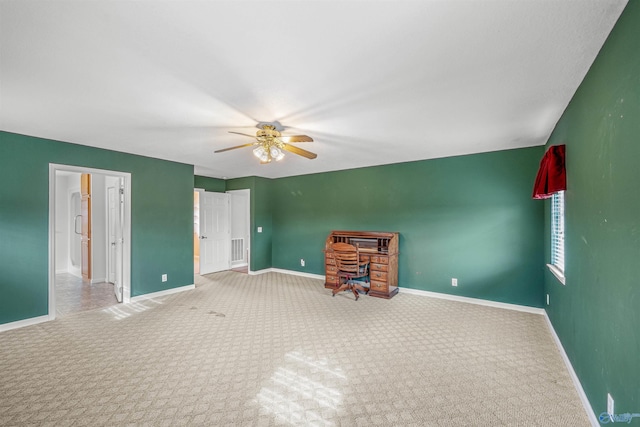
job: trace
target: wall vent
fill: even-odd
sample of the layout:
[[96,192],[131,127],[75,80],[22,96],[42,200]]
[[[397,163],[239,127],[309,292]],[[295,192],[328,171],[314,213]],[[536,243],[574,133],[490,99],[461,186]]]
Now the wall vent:
[[231,262],[244,261],[244,238],[235,238],[231,240]]

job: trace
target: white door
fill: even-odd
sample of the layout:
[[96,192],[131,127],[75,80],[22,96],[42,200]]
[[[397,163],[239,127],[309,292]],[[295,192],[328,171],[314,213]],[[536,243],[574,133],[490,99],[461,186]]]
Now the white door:
[[107,188],[107,246],[107,281],[110,283],[115,283],[116,269],[116,265],[115,261],[116,257],[116,227],[117,205],[117,190],[114,186]]
[[229,195],[224,193],[202,192],[200,202],[200,274],[206,274],[230,269],[230,256]]
[[123,297],[122,268],[122,249],[123,245],[122,230],[124,207],[124,195],[122,179],[120,178],[118,187],[110,187],[107,189],[108,203],[108,267],[107,266],[108,281],[113,284],[114,292],[118,302],[122,302]]

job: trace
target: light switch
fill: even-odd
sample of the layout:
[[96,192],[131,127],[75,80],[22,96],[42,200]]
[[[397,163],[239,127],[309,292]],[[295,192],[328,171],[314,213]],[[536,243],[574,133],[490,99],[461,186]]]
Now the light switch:
[[257,227],[257,231],[258,233],[262,233],[262,227]]

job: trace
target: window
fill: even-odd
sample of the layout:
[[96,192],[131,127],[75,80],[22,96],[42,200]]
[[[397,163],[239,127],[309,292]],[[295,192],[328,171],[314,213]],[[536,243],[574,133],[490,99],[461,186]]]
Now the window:
[[565,268],[564,264],[565,256],[564,246],[565,236],[565,225],[564,216],[565,212],[564,201],[564,191],[560,191],[553,194],[551,201],[551,263],[549,267],[556,276],[563,284],[565,283],[564,272]]

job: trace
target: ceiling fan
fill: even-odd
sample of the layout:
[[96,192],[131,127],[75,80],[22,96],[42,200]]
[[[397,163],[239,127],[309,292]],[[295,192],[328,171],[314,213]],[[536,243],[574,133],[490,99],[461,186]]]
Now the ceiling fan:
[[253,153],[259,159],[261,164],[267,164],[274,160],[279,162],[284,156],[286,151],[302,156],[309,159],[315,159],[318,155],[311,152],[290,144],[290,143],[307,142],[313,142],[312,138],[306,135],[282,136],[275,126],[270,124],[263,124],[260,130],[257,131],[255,137],[252,135],[230,131],[229,133],[237,134],[251,137],[257,140],[254,142],[217,150],[213,153],[219,153],[235,149],[254,146]]

